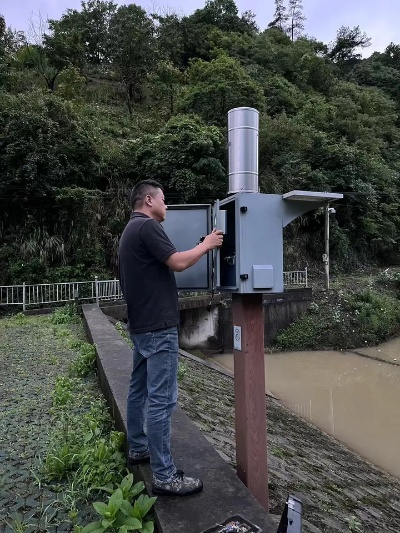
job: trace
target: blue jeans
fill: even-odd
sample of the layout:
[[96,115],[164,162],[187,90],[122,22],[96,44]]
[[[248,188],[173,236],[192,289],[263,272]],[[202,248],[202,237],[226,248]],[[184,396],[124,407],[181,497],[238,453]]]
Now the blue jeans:
[[177,327],[164,329],[140,334],[131,334],[131,338],[134,345],[133,354],[133,366],[127,402],[127,429],[129,446],[132,451],[139,452],[149,449],[151,470],[156,478],[163,481],[168,479],[177,472],[170,452],[171,430],[171,415],[177,401],[178,390],[177,381],[178,359],[178,332]]

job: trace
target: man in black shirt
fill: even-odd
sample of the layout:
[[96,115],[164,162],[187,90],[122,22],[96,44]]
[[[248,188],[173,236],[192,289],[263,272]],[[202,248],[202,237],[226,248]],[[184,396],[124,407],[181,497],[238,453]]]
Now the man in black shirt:
[[201,480],[185,476],[183,472],[175,467],[170,451],[171,429],[171,413],[177,402],[178,336],[179,310],[174,272],[182,271],[193,265],[207,252],[222,245],[222,231],[215,230],[193,249],[179,253],[168,238],[160,224],[165,220],[167,207],[161,185],[154,180],[144,180],[135,186],[131,194],[132,215],[121,237],[119,249],[119,271],[121,285],[128,311],[128,327],[134,347],[133,354],[133,366],[127,404],[127,424],[129,447],[129,459],[132,464],[149,461],[153,475],[152,489],[155,494],[173,494],[182,496],[201,492],[203,485]]

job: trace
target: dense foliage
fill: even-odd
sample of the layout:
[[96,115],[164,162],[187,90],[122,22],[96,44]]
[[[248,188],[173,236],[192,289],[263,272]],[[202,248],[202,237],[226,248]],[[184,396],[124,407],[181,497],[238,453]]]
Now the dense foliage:
[[310,309],[287,328],[279,333],[275,341],[276,347],[284,350],[343,349],[351,349],[375,345],[392,337],[400,335],[400,274],[398,269],[387,269],[377,275],[343,276],[337,283],[333,282],[329,293],[317,289],[313,291],[314,297]]
[[[399,234],[400,106],[400,46],[389,42],[385,51],[363,59],[359,51],[371,44],[369,37],[358,28],[339,28],[335,42],[327,44],[303,36],[307,23],[301,0],[277,1],[274,19],[264,31],[258,29],[253,12],[239,13],[233,0],[211,0],[189,16],[150,14],[137,5],[119,6],[111,1],[86,0],[80,10],[68,9],[60,19],[36,29],[37,38],[28,41],[23,33],[11,30],[0,16],[0,283],[77,279],[114,272],[118,239],[128,215],[128,190],[141,178],[155,177],[165,185],[167,200],[173,203],[190,202],[207,203],[226,195],[226,111],[237,106],[252,106],[260,110],[260,192],[283,193],[293,189],[334,191],[346,194],[331,222],[332,258],[341,269],[367,263],[395,263]],[[305,260],[319,260],[323,251],[323,216],[317,211],[286,229],[286,268],[304,266]]]

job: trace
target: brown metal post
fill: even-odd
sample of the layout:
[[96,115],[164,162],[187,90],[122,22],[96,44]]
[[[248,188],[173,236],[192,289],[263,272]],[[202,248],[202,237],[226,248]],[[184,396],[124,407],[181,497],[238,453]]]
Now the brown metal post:
[[236,346],[240,339],[241,349],[234,349],[234,373],[237,474],[265,509],[269,510],[267,453],[266,430],[266,405],[264,351],[264,327],[263,294],[232,294],[232,305],[233,325],[242,329],[237,331]]

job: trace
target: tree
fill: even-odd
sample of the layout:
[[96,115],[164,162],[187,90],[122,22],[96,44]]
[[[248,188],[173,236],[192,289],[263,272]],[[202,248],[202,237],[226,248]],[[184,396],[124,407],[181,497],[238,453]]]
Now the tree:
[[360,85],[374,87],[378,87],[391,96],[397,103],[400,107],[400,70],[389,66],[385,59],[384,54],[375,53],[375,54],[366,60],[360,62],[354,67],[349,75],[349,78]]
[[304,105],[304,94],[293,84],[281,75],[275,74],[273,75],[267,76],[264,85],[264,90],[266,97],[266,103],[267,111],[270,116],[275,116],[284,113],[288,116],[296,114]]
[[289,0],[288,9],[288,20],[289,24],[287,30],[290,36],[292,41],[294,41],[295,37],[299,37],[305,29],[304,23],[306,19],[303,13],[303,9],[302,0]]
[[155,30],[156,41],[158,54],[165,60],[170,61],[176,68],[183,68],[184,45],[183,34],[183,24],[180,18],[175,14],[171,14],[164,16],[152,14],[152,16],[156,23]]
[[109,63],[110,40],[109,35],[110,22],[117,9],[117,5],[113,1],[93,0],[89,0],[86,2],[82,2],[82,12],[83,24],[85,28],[85,52],[87,63],[96,65],[105,64]]
[[4,38],[6,31],[6,24],[4,16],[0,14],[0,40],[2,41]]
[[400,45],[397,45],[393,43],[389,43],[391,44],[387,47],[382,55],[382,59],[385,64],[390,67],[392,67],[400,71]]
[[190,85],[181,98],[177,108],[186,113],[196,113],[208,122],[221,125],[226,123],[228,111],[235,107],[243,106],[254,107],[260,110],[264,109],[264,96],[261,86],[250,77],[238,61],[225,55],[221,55],[217,59],[207,62],[200,60],[193,60],[189,69],[189,77]]
[[89,186],[93,184],[97,158],[95,144],[84,123],[70,105],[55,96],[38,90],[30,93],[17,95],[4,95],[0,100],[0,131],[4,132],[0,150],[0,195],[20,200],[26,196],[39,197],[52,196],[54,189],[69,186]]
[[153,70],[156,54],[155,28],[153,20],[147,16],[146,11],[133,3],[128,6],[121,6],[112,18],[110,24],[110,55],[113,66],[118,73],[125,88],[126,98],[129,114],[133,113],[133,103],[143,99],[143,86],[148,74]]
[[0,13],[0,55],[2,54],[11,55],[18,51],[18,49],[26,43],[26,37],[22,31],[15,31],[10,28],[6,26],[6,22],[4,17]]
[[8,68],[7,69],[6,50],[5,41],[6,25],[4,17],[0,15],[0,89],[6,82],[7,78],[7,74]]
[[278,28],[282,31],[286,31],[286,25],[289,17],[286,11],[286,7],[284,4],[284,0],[275,0],[275,9],[273,21],[268,24],[268,28]]
[[173,115],[175,108],[175,100],[179,85],[183,82],[184,76],[170,61],[160,61],[158,64],[154,74],[151,79],[153,87],[153,95],[160,98],[160,99],[167,100],[169,109],[169,114]]
[[[48,20],[48,32],[42,32],[39,27],[38,37],[36,40],[37,47],[43,45],[43,51],[51,66],[59,72],[68,65],[72,65],[78,68],[83,69],[85,65],[86,32],[83,18],[81,13],[75,10],[68,9],[60,20]],[[39,42],[43,34],[43,43]]]
[[256,22],[256,14],[254,13],[250,10],[246,10],[246,11],[242,13],[241,19],[244,25],[249,27],[249,33],[257,33],[259,32],[259,28]]
[[82,1],[82,11],[68,9],[59,20],[49,20],[48,23],[50,32],[39,31],[40,37],[45,34],[43,40],[47,54],[54,66],[65,66],[69,64],[82,69],[88,64],[95,65],[108,64],[110,43],[109,30],[111,20],[117,9],[117,5],[111,1],[97,0]]
[[[233,58],[237,59],[243,64],[251,64],[252,62],[250,58],[251,50],[257,41],[258,39],[258,34],[254,33],[253,34],[225,32],[214,27],[208,34],[209,53],[211,57],[215,59],[220,55],[228,55]],[[253,67],[257,68],[257,66],[253,63]]]
[[334,62],[342,66],[347,62],[354,62],[361,59],[361,54],[356,52],[357,49],[362,48],[363,49],[369,47],[371,43],[371,38],[368,37],[366,33],[361,31],[359,25],[352,28],[344,26],[341,26],[337,32],[336,41],[331,44],[328,56]]
[[184,17],[181,22],[183,42],[183,65],[186,69],[189,66],[191,59],[198,58],[206,60],[210,60],[210,55],[208,39],[209,34],[214,27],[199,23],[195,20],[194,15],[188,17]]
[[221,162],[224,155],[224,139],[218,128],[214,126],[208,126],[198,117],[179,115],[170,119],[166,125],[155,135],[148,135],[141,138],[137,144],[135,156],[135,173],[139,179],[148,178],[156,179],[168,186],[169,193],[174,195],[174,202],[178,203],[198,200],[200,195],[203,201],[208,201],[216,195],[224,193],[226,189],[225,180],[225,170]]
[[50,63],[45,50],[42,46],[33,44],[27,44],[15,54],[14,63],[14,67],[21,69],[26,69],[36,71],[44,80],[48,89],[54,92],[56,80],[62,70],[62,66],[54,67]]
[[207,26],[213,26],[228,32],[251,33],[257,30],[257,27],[254,20],[254,14],[250,11],[245,12],[240,18],[237,7],[234,0],[206,0],[206,4],[204,8],[196,10],[188,19],[192,20],[195,24]]

